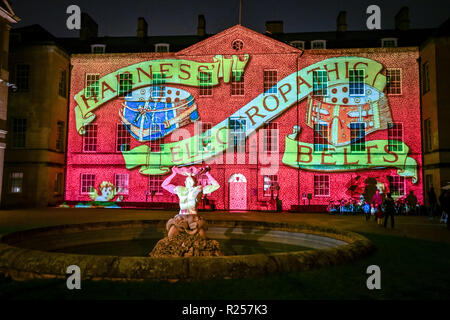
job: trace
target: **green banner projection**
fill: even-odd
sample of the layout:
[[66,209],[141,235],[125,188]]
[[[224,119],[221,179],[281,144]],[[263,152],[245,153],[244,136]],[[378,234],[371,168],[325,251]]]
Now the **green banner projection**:
[[[244,70],[249,58],[247,53],[242,61],[238,57],[234,55],[230,58],[225,58],[221,55],[216,55],[211,63],[174,59],[168,59],[148,61],[143,62],[122,68],[101,78],[95,83],[82,90],[75,95],[74,99],[77,103],[75,110],[77,131],[81,134],[84,134],[84,127],[90,123],[95,119],[95,114],[92,112],[105,103],[117,97],[119,93],[119,87],[120,75],[127,74],[131,74],[131,86],[130,90],[153,85],[153,74],[161,75],[165,83],[180,84],[190,86],[200,86],[200,73],[208,73],[208,85],[214,86],[218,84],[221,77],[225,83],[230,82],[233,70],[235,73],[237,81]],[[90,98],[86,98],[86,93],[92,91],[94,86],[98,87],[99,95],[95,95]]]
[[401,142],[395,145],[396,152],[393,147],[389,148],[388,140],[378,140],[366,141],[364,151],[351,151],[351,146],[332,147],[325,151],[314,151],[314,145],[302,142],[296,140],[298,133],[296,128],[294,128],[294,133],[286,136],[285,141],[285,151],[282,160],[283,163],[290,166],[312,171],[332,171],[336,172],[343,171],[351,171],[381,167],[398,167],[397,174],[406,177],[411,177],[414,184],[418,181],[417,170],[417,164],[414,158],[408,157],[409,149],[407,145]]

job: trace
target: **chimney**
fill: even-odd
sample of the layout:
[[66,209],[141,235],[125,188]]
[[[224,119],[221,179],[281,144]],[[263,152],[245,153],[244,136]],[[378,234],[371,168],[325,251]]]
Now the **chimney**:
[[198,22],[197,31],[197,35],[203,37],[201,36],[205,36],[206,32],[206,22],[205,18],[203,14],[199,15],[198,16]]
[[283,21],[266,21],[265,25],[266,29],[266,31],[265,32],[269,34],[279,34],[283,33]]
[[97,38],[98,36],[98,25],[87,13],[83,12],[81,14],[81,23],[80,36],[80,40],[89,40],[93,38]]
[[409,22],[410,24],[409,15],[409,8],[405,6],[406,7],[402,7],[395,16],[395,29],[398,30],[404,31],[409,29]]
[[345,32],[347,31],[346,14],[348,12],[344,11],[340,11],[337,17],[336,22],[337,28],[337,32]]
[[145,19],[144,17],[139,17],[138,20],[137,37],[140,38],[145,38],[147,37],[148,29],[148,24]]

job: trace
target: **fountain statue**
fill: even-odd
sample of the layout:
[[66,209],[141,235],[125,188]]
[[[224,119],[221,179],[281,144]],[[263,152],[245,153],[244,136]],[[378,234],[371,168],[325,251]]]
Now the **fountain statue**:
[[[167,222],[166,227],[168,233],[167,237],[159,241],[155,247],[149,255],[154,257],[161,256],[211,256],[222,255],[218,241],[208,239],[206,233],[207,228],[205,219],[198,215],[198,210],[199,202],[203,195],[209,194],[219,189],[219,185],[209,172],[210,167],[199,168],[195,167],[183,168],[172,167],[172,174],[164,180],[161,186],[169,192],[178,196],[179,200],[180,209],[179,213]],[[185,186],[176,186],[171,183],[177,174],[186,175]],[[198,184],[197,177],[203,174],[207,177],[207,184],[204,186]]]

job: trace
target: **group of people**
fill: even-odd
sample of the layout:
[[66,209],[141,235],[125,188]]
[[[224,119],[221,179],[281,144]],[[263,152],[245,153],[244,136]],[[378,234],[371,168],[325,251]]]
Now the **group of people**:
[[[386,227],[390,218],[391,222],[391,227],[394,228],[394,215],[414,215],[420,213],[420,206],[412,190],[406,197],[404,197],[394,200],[389,192],[385,196],[377,189],[370,202],[366,200],[363,195],[360,195],[359,201],[353,198],[349,200],[343,199],[337,201],[331,200],[328,206],[327,211],[331,214],[341,214],[345,215],[360,214],[365,214],[367,222],[373,216],[377,223]],[[428,214],[431,220],[435,216],[440,215],[440,222],[447,224],[447,228],[450,229],[449,225],[450,221],[449,217],[450,211],[450,190],[442,190],[438,200],[433,187],[428,193],[429,204],[428,209]]]

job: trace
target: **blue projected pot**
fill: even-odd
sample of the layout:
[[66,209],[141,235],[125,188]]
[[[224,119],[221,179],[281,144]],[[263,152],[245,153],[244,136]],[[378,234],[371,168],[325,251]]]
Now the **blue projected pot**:
[[173,87],[159,86],[152,86],[144,88],[136,89],[125,96],[123,107],[119,112],[120,119],[132,136],[141,142],[146,141],[151,141],[162,138],[176,129],[184,126],[199,119],[197,110],[197,106],[192,95],[185,90]]

